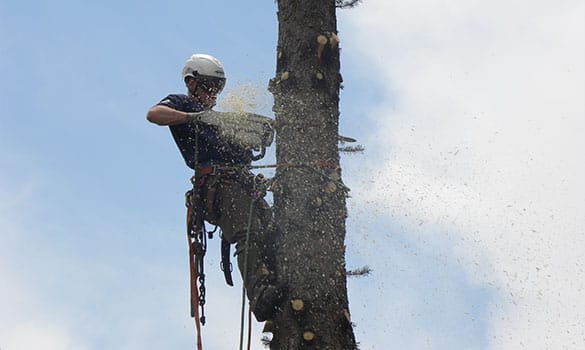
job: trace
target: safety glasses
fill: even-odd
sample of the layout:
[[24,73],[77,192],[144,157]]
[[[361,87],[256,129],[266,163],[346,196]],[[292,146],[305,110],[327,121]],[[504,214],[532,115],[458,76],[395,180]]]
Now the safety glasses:
[[217,94],[222,91],[223,88],[225,84],[225,79],[200,79],[202,80],[198,80],[197,85],[202,89],[210,94],[216,95]]

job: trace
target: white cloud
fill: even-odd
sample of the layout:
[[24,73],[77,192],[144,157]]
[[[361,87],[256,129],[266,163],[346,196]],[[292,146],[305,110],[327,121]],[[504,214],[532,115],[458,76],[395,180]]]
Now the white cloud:
[[[86,348],[76,335],[71,324],[57,315],[52,315],[39,301],[39,294],[43,291],[32,289],[24,284],[9,268],[14,265],[9,260],[10,254],[4,251],[0,255],[0,275],[2,279],[0,286],[0,350],[23,350],[36,349],[59,350],[81,350]],[[0,229],[2,233],[22,234],[9,225],[1,224]],[[0,245],[5,249],[10,249],[9,241],[0,238]]]
[[[30,208],[38,186],[38,181],[22,178],[15,182],[11,182],[4,178],[0,183],[0,274],[1,278],[0,289],[0,350],[23,350],[36,349],[59,350],[76,350],[85,348],[75,334],[70,324],[56,315],[51,315],[48,311],[39,301],[39,294],[43,291],[28,287],[17,272],[27,271],[13,259],[14,254],[22,254],[21,248],[27,236],[26,232],[21,228],[21,224],[26,218],[24,208]],[[0,154],[2,162],[7,166],[9,157],[5,154]],[[10,183],[13,187],[5,185]],[[15,165],[11,160],[10,165]]]
[[[585,317],[578,308],[584,304],[585,230],[582,215],[585,209],[585,170],[581,154],[585,146],[585,69],[585,29],[583,25],[584,4],[580,1],[540,2],[420,1],[403,2],[369,0],[356,10],[345,13],[344,49],[345,69],[361,69],[362,76],[381,79],[387,101],[370,107],[369,118],[378,130],[363,142],[378,155],[367,167],[374,182],[353,185],[355,201],[360,205],[374,204],[378,213],[406,221],[414,234],[424,234],[437,225],[453,228],[448,237],[471,277],[479,283],[494,285],[505,298],[491,305],[491,347],[499,349],[574,348],[585,345]],[[485,256],[489,258],[488,265],[480,261]]]
[[12,350],[46,349],[47,350],[68,350],[85,349],[75,340],[74,331],[60,325],[51,324],[51,320],[46,319],[42,323],[30,322],[22,322],[15,324],[2,324],[2,332],[0,333],[1,349]]

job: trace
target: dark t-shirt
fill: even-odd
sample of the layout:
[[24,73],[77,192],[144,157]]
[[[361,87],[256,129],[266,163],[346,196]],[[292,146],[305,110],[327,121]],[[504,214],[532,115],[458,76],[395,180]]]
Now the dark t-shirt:
[[[217,129],[213,126],[201,123],[197,125],[193,123],[186,123],[177,125],[169,126],[173,137],[186,163],[190,168],[194,168],[195,151],[197,128],[199,129],[198,138],[198,160],[199,166],[203,166],[213,164],[227,164],[231,165],[235,164],[242,165],[250,164],[252,159],[252,152],[236,144],[230,143],[221,139],[218,134]],[[203,110],[204,106],[186,95],[175,94],[166,96],[158,105],[163,105],[184,112],[198,112]]]

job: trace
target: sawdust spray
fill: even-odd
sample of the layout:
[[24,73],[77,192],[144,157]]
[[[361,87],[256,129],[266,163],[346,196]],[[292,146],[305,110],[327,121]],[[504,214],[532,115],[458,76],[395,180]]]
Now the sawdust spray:
[[260,114],[266,114],[266,111],[271,104],[271,96],[266,89],[266,87],[259,83],[247,82],[249,83],[239,83],[231,88],[223,94],[223,98],[219,101],[218,105],[222,110],[232,112],[252,112]]

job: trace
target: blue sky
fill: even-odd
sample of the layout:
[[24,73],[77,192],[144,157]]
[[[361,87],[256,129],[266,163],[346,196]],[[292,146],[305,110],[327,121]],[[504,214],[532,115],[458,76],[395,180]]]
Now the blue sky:
[[[358,139],[367,148],[363,155],[343,155],[344,180],[350,187],[347,251],[348,267],[371,266],[372,276],[349,280],[351,311],[361,349],[469,349],[576,349],[585,346],[584,287],[584,169],[582,159],[585,106],[585,48],[584,7],[581,1],[494,2],[416,0],[409,2],[369,0],[355,10],[339,12],[343,81],[341,133]],[[195,52],[208,52],[222,59],[228,75],[227,95],[245,83],[255,87],[256,97],[267,98],[265,88],[274,71],[277,32],[276,5],[271,1],[254,4],[253,11],[240,2],[219,0],[164,3],[146,2],[0,1],[0,278],[0,349],[185,349],[194,347],[194,326],[188,315],[188,271],[185,247],[183,195],[190,175],[165,128],[146,123],[145,111],[168,93],[184,91],[179,75],[184,60]],[[218,268],[218,240],[210,247],[208,321],[203,332],[207,349],[235,348],[238,343],[240,289],[227,287]],[[269,104],[253,111],[271,115]],[[257,340],[261,325],[254,325]]]

